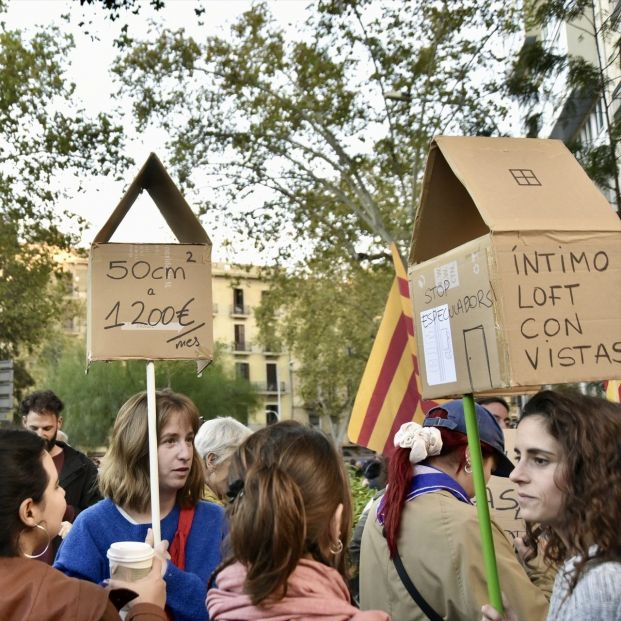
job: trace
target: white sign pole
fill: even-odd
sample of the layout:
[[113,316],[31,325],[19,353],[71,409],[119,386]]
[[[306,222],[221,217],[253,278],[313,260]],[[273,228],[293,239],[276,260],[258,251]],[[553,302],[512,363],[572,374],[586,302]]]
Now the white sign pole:
[[279,373],[278,368],[278,364],[279,360],[277,360],[276,365],[276,373],[277,395],[277,406],[278,414],[277,419],[278,421],[282,420],[281,396],[281,390]]
[[155,382],[155,376],[154,361],[148,360],[146,367],[147,403],[148,421],[149,459],[151,503],[152,528],[155,546],[161,542],[160,513],[159,488],[158,463],[157,440],[156,413]]

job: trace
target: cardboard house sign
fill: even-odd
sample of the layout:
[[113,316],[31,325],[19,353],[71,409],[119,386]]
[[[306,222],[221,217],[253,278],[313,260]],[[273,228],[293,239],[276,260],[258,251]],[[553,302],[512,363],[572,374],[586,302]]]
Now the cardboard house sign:
[[[132,359],[194,359],[208,362],[212,360],[213,344],[211,275],[211,243],[205,231],[155,154],[151,155],[100,232],[96,236],[90,252],[87,321],[87,363],[99,360]],[[143,189],[147,190],[181,244],[149,244],[107,243]]]
[[[487,498],[493,519],[503,530],[508,538],[512,540],[516,537],[522,537],[526,535],[526,528],[525,523],[521,516],[517,495],[517,485],[506,477],[491,476],[486,486]],[[516,429],[504,429],[505,451],[510,460],[516,465],[514,450],[517,431]]]
[[542,384],[600,380],[621,376],[621,221],[562,142],[553,140],[469,137],[437,137],[432,143],[424,178],[423,191],[414,229],[408,269],[424,399],[469,393],[528,392]]

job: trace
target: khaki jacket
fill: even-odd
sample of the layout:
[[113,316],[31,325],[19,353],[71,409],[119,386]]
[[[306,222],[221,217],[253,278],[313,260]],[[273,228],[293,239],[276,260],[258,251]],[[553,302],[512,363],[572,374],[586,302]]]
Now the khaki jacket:
[[[458,500],[447,491],[439,491],[417,497],[404,505],[398,544],[398,549],[405,568],[417,589],[441,617],[448,621],[473,621],[481,618],[481,606],[489,601],[486,584],[476,508]],[[378,609],[388,612],[394,621],[427,621],[427,617],[423,614],[404,587],[390,558],[386,541],[382,534],[382,526],[375,520],[378,499],[371,508],[362,538],[360,572],[360,600],[362,609]],[[549,602],[543,591],[533,584],[516,558],[511,544],[499,526],[492,521],[492,530],[501,589],[513,604],[519,619],[531,621],[545,621]]]

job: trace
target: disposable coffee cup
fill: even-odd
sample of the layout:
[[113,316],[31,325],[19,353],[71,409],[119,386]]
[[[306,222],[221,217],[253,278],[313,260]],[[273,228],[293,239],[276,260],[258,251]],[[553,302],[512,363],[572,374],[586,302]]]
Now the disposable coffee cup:
[[148,543],[129,541],[112,543],[107,552],[107,556],[110,566],[110,574],[111,578],[130,582],[133,582],[147,575],[150,571],[152,566],[154,551]]

